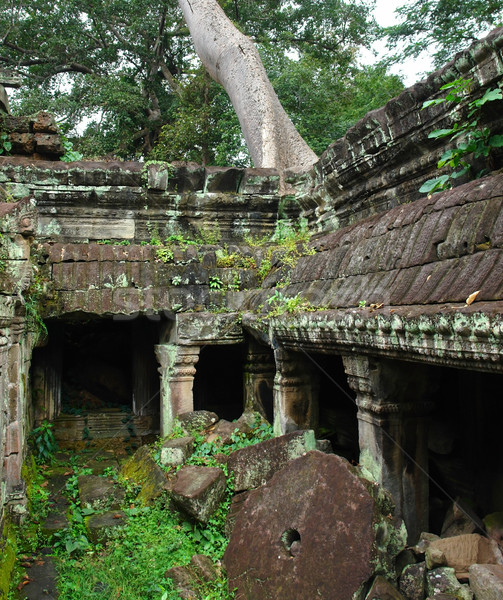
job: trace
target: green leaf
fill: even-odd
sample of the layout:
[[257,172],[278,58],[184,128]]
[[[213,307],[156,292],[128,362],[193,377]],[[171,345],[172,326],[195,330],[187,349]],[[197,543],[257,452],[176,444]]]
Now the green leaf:
[[436,99],[423,102],[422,109],[424,109],[430,106],[441,104],[446,101],[443,98],[441,99]]
[[436,191],[440,191],[446,188],[448,182],[450,177],[449,175],[443,175],[443,176],[433,179],[428,180],[423,184],[419,190],[422,193],[432,193]]
[[478,102],[477,106],[480,106],[484,104],[489,101],[492,101],[499,100],[503,99],[502,90],[498,88],[494,88],[496,89],[486,90],[486,91],[484,95],[480,100],[474,102]]
[[499,147],[503,147],[503,135],[495,135],[491,137],[490,137],[488,141],[489,146],[494,148]]
[[428,138],[434,139],[449,136],[457,130],[453,128],[450,129],[440,129],[432,131],[428,136]]

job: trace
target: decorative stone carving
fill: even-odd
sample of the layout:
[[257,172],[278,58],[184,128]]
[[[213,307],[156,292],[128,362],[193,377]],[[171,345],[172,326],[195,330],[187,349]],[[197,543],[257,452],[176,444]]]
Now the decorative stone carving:
[[193,410],[193,384],[196,371],[195,366],[199,358],[200,346],[184,346],[173,344],[160,344],[155,346],[156,355],[160,365],[159,370],[161,377],[161,435],[168,435],[173,427],[174,419],[178,414],[189,412]]

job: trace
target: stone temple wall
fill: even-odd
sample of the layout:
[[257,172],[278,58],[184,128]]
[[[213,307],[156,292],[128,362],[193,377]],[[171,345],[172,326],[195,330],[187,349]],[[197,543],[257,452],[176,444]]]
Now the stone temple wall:
[[[271,170],[244,169],[122,162],[57,162],[25,157],[0,158],[0,185],[6,201],[1,207],[0,385],[4,392],[0,422],[3,457],[1,504],[18,505],[23,492],[20,469],[32,420],[57,417],[61,407],[62,353],[57,332],[77,323],[149,319],[152,337],[141,337],[141,326],[122,330],[117,340],[131,339],[134,368],[138,376],[133,385],[138,402],[132,407],[139,416],[151,416],[145,399],[150,393],[141,379],[151,366],[142,363],[143,349],[155,356],[160,374],[158,415],[162,432],[168,431],[176,414],[194,407],[194,380],[203,361],[210,361],[208,370],[221,368],[215,348],[228,348],[230,361],[241,352],[244,361],[231,363],[244,374],[243,406],[273,417],[277,433],[320,425],[322,414],[334,412],[322,395],[329,395],[315,367],[321,364],[336,379],[335,362],[356,405],[352,418],[357,423],[360,460],[393,494],[413,538],[424,524],[429,491],[423,476],[429,470],[425,418],[439,397],[449,395],[441,380],[456,381],[449,368],[502,377],[503,194],[502,155],[495,152],[492,172],[480,180],[460,183],[454,190],[426,198],[416,191],[424,181],[437,175],[436,163],[447,142],[428,140],[428,132],[452,123],[460,115],[443,104],[421,111],[423,101],[442,96],[441,85],[460,76],[473,78],[477,97],[503,77],[503,30],[497,30],[442,69],[367,116],[330,147],[310,172],[281,174]],[[273,253],[265,279],[259,268],[267,255],[267,243],[257,244],[257,238],[271,238],[279,220],[306,220],[313,236],[299,260],[286,260],[280,250]],[[503,133],[502,110],[490,105],[483,118],[494,133]],[[412,467],[385,444],[387,434],[398,438],[416,462]],[[45,391],[35,405],[29,389],[33,346],[38,386]],[[223,252],[241,257],[231,265],[218,260]],[[40,318],[48,323],[49,339],[40,331]],[[288,300],[300,300],[290,313]],[[465,301],[476,291],[474,303]]]

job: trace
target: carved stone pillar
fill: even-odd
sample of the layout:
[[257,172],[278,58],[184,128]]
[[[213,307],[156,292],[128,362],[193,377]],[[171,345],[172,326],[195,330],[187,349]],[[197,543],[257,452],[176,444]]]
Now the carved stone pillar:
[[433,405],[429,400],[431,382],[426,375],[427,366],[374,359],[364,356],[343,356],[344,365],[350,387],[355,391],[358,408],[359,430],[360,464],[370,472],[376,480],[392,494],[396,507],[396,516],[403,519],[407,528],[409,543],[415,543],[422,531],[428,531],[428,501],[429,495],[427,429],[426,417]]
[[195,366],[199,358],[200,346],[169,344],[161,344],[155,346],[156,355],[160,366],[158,370],[161,376],[160,389],[160,425],[161,435],[168,435],[172,430],[174,418],[179,414],[193,410],[193,384],[196,371]]
[[274,431],[276,436],[300,429],[316,429],[318,422],[318,411],[319,374],[307,357],[302,354],[286,351],[278,348],[274,353],[276,368],[276,374],[274,380]]
[[274,355],[268,347],[259,344],[252,339],[249,342],[244,371],[244,407],[245,411],[256,411],[272,423],[273,417],[273,391],[275,371]]

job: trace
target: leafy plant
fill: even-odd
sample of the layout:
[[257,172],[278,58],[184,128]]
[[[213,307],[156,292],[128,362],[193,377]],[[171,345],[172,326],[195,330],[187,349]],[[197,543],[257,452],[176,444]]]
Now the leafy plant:
[[172,250],[168,248],[164,247],[160,248],[156,250],[156,255],[157,259],[164,263],[167,263],[173,259],[174,255]]
[[73,149],[73,142],[69,141],[63,134],[60,134],[61,139],[62,143],[65,153],[61,156],[60,160],[66,162],[72,162],[82,160],[83,154]]
[[209,275],[209,285],[210,289],[215,290],[221,290],[223,287],[223,283],[220,277],[219,277],[215,275],[211,275],[210,277]]
[[29,440],[35,454],[36,463],[44,464],[51,461],[54,453],[58,447],[52,430],[53,424],[45,420],[29,434]]
[[299,293],[292,297],[285,296],[285,295],[277,289],[274,294],[267,299],[267,303],[272,306],[267,316],[270,317],[280,316],[285,313],[291,314],[298,311],[311,311],[315,308],[307,301],[302,299]]
[[12,142],[9,141],[9,138],[7,133],[1,133],[0,136],[0,155],[5,153],[6,154],[7,154],[11,151],[12,147]]
[[[454,123],[453,127],[446,129],[438,129],[431,132],[428,137],[432,139],[450,138],[452,142],[458,140],[455,146],[445,151],[436,167],[440,169],[447,165],[454,171],[426,181],[420,188],[420,192],[429,194],[451,188],[453,180],[469,173],[473,166],[466,157],[471,155],[475,159],[483,158],[489,164],[491,151],[495,148],[503,147],[503,135],[492,135],[489,128],[480,126],[482,108],[486,103],[503,99],[502,90],[497,88],[487,90],[482,97],[468,103],[468,110],[465,120]],[[448,90],[447,97],[424,102],[422,109],[446,102],[458,104],[464,100],[471,91],[472,81],[460,78],[441,87],[442,90]],[[484,174],[486,170],[482,170],[476,176],[479,177]]]

